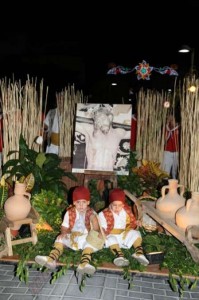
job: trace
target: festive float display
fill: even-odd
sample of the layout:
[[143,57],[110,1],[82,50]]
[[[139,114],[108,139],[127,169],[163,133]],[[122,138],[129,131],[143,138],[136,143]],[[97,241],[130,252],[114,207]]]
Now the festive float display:
[[[133,159],[136,163],[130,168],[137,168],[142,160],[148,160],[152,163],[156,161],[161,162],[164,145],[164,138],[163,133],[165,128],[166,118],[168,112],[164,106],[164,101],[169,99],[166,94],[155,93],[140,91],[138,105],[138,135],[135,155]],[[144,247],[151,248],[154,244],[154,240],[157,241],[155,252],[164,251],[164,259],[160,267],[165,267],[173,274],[180,275],[182,280],[182,275],[190,274],[194,276],[198,273],[199,266],[195,263],[186,247],[182,243],[183,241],[172,236],[168,236],[158,232],[146,232],[144,229],[143,234]],[[42,191],[41,186],[45,188],[45,180],[49,179],[48,174],[53,167],[49,168],[45,168],[45,172],[38,173],[43,177],[37,176],[37,170],[41,171],[45,167],[50,166],[50,156],[32,149],[34,138],[41,134],[42,122],[37,129],[35,136],[28,144],[25,148],[26,153],[24,156],[26,163],[26,167],[28,167],[28,163],[25,158],[32,156],[31,162],[33,162],[34,167],[31,171],[35,170],[35,190],[34,195],[36,198],[35,203],[41,214],[47,215],[48,218],[52,218],[54,212],[52,208],[59,207],[63,208],[68,205],[66,198],[56,201],[53,196],[52,198]],[[18,274],[21,280],[28,281],[28,266],[25,262],[32,260],[34,256],[41,252],[45,253],[47,247],[51,246],[55,236],[58,234],[58,226],[54,227],[50,224],[54,231],[46,231],[39,228],[38,243],[32,247],[28,243],[24,246],[16,245],[13,247],[15,252],[22,260],[19,259]],[[150,190],[150,185],[146,186],[146,182],[141,179],[138,172],[137,174],[130,172],[129,176],[118,176],[118,186],[124,188],[137,198],[141,197],[146,189]],[[186,149],[182,148],[181,163],[182,161],[183,174],[179,169],[180,177],[179,183],[184,185],[188,189],[198,190],[197,179],[198,175],[189,169],[194,169],[194,155],[192,156],[192,164],[187,164],[185,169],[185,158],[190,152]],[[75,267],[80,257],[80,253],[76,254],[68,253],[61,258],[58,270],[53,273],[52,278],[52,282],[57,279],[60,275],[65,273],[69,265]],[[12,165],[12,159],[5,156],[4,164],[8,163],[6,168],[13,167],[9,174],[15,177],[19,171],[21,175],[27,176],[30,172],[22,174],[20,168],[23,164],[21,157],[15,157],[19,160],[20,165]],[[95,256],[96,266],[100,266],[104,262],[111,262],[113,257],[109,251],[101,250],[103,251]],[[188,130],[182,134],[182,147],[185,143],[185,137],[188,132],[191,142],[190,145],[192,146],[198,143],[197,137],[193,138],[194,131],[187,132]],[[193,125],[194,130],[194,122],[188,123],[188,107],[184,104],[188,101],[184,100],[182,108],[185,124]],[[138,265],[131,258],[128,271],[133,270],[144,270],[143,266]],[[20,120],[27,117],[24,107],[21,106],[22,115],[17,115],[17,124],[23,124]],[[181,257],[186,257],[186,266],[180,264],[179,260],[175,259],[177,254]],[[163,177],[160,186],[156,186],[155,190],[159,195],[165,179]],[[61,223],[61,212],[56,211],[57,225]],[[9,145],[7,152],[18,149],[18,146]],[[22,145],[26,145],[26,136],[28,141],[30,140],[26,130],[25,135]],[[192,96],[186,95],[187,99],[193,98],[195,101],[198,96]],[[23,125],[19,125],[18,132],[22,132]],[[196,125],[198,118],[197,114],[194,111]],[[195,174],[196,178],[193,180],[191,174]],[[127,257],[133,253],[126,252]],[[38,184],[40,184],[40,190],[37,190]],[[60,173],[61,177],[67,174]],[[171,106],[175,106],[175,100]],[[39,149],[42,147],[33,145]],[[55,185],[51,180],[51,186]],[[194,283],[190,279],[189,284]],[[31,128],[30,124],[25,126]],[[10,124],[9,131],[12,131]],[[40,111],[36,113],[41,115]],[[30,197],[32,198],[34,204],[34,197]],[[18,135],[19,139],[23,139]],[[15,171],[17,166],[18,171]],[[78,184],[75,181],[74,185]],[[16,105],[18,108],[18,101]],[[22,154],[24,149],[22,147]],[[56,163],[58,161],[56,156]],[[176,286],[178,282],[176,279]],[[33,263],[33,267],[36,267]]]

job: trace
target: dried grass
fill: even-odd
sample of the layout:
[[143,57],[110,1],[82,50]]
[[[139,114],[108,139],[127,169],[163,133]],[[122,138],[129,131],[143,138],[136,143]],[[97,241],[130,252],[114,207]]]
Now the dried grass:
[[199,161],[198,157],[199,145],[199,136],[198,132],[199,124],[199,80],[196,81],[196,92],[192,93],[187,90],[190,85],[190,81],[187,77],[183,82],[182,88],[180,89],[181,109],[181,140],[180,147],[181,145],[180,158],[180,174],[179,172],[180,183],[187,187],[191,191],[199,191]]
[[17,154],[13,154],[12,157],[7,157],[8,152],[12,150],[19,150],[19,138],[21,133],[26,141],[27,145],[31,148],[38,151],[41,146],[37,145],[34,141],[36,137],[43,134],[42,109],[43,105],[43,101],[45,101],[44,107],[46,107],[47,96],[48,92],[48,86],[46,89],[46,94],[44,97],[44,92],[43,79],[39,85],[39,92],[37,89],[37,79],[30,79],[28,76],[24,86],[21,83],[21,81],[17,81],[13,82],[7,80],[6,78],[0,81],[1,97],[3,116],[3,140],[4,144],[3,153],[3,165],[9,158],[17,158]]
[[164,106],[164,101],[169,98],[168,94],[164,92],[160,93],[156,91],[149,90],[145,91],[141,89],[138,94],[137,120],[137,137],[136,146],[137,156],[139,160],[144,159],[158,162],[162,162],[163,158],[164,145],[165,139],[165,128],[167,115],[169,111]]
[[60,139],[59,156],[63,158],[71,157],[71,153],[73,144],[74,124],[75,115],[76,109],[76,104],[78,103],[82,103],[86,101],[86,98],[83,97],[83,93],[80,91],[75,92],[75,88],[73,84],[72,86],[69,85],[68,87],[63,90],[59,93],[56,94],[57,106],[58,110],[60,113],[59,123],[60,133]]

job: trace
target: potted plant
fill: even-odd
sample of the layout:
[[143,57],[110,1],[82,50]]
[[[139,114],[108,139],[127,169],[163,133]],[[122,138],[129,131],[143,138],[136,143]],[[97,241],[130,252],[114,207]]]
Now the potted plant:
[[141,166],[137,167],[133,167],[132,170],[133,173],[138,175],[142,183],[142,184],[144,191],[144,196],[149,195],[157,198],[158,197],[160,196],[160,191],[162,186],[164,185],[165,179],[169,178],[169,174],[164,171],[160,168],[160,163],[158,162],[146,160],[143,159],[142,162]]
[[17,154],[18,158],[11,159],[6,162],[3,166],[2,174],[8,177],[7,180],[13,182],[17,180],[21,182],[31,174],[34,178],[34,185],[31,192],[33,195],[41,192],[41,190],[50,190],[62,197],[65,197],[65,195],[68,191],[66,186],[62,179],[65,175],[66,176],[75,181],[77,181],[76,177],[70,172],[64,171],[60,166],[61,159],[55,154],[49,153],[38,152],[34,150],[29,148],[25,140],[22,135],[20,135],[19,144],[19,150],[13,150],[8,153],[8,157],[12,155],[13,153]]

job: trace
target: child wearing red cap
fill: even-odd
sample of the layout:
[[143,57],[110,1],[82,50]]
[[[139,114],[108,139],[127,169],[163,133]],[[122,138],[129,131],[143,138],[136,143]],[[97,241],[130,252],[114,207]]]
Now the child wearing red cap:
[[137,224],[136,220],[131,208],[125,201],[125,193],[120,188],[116,188],[109,192],[109,207],[105,209],[99,213],[99,220],[106,236],[105,247],[110,248],[112,252],[116,255],[116,257],[113,262],[117,266],[123,267],[129,265],[129,260],[127,260],[122,252],[121,248],[129,249],[133,246],[136,252],[131,256],[145,266],[149,264],[149,262],[146,258],[143,253],[142,242],[142,238],[140,232],[136,230]]
[[[35,260],[37,263],[50,269],[56,268],[56,262],[60,256],[63,252],[64,246],[75,250],[83,249],[81,260],[79,265],[76,271],[82,274],[88,274],[92,275],[96,271],[95,267],[90,264],[91,258],[91,254],[97,251],[104,246],[97,245],[97,237],[99,232],[100,234],[100,229],[96,213],[94,210],[89,207],[90,201],[90,194],[89,189],[83,186],[75,188],[72,196],[73,202],[73,206],[69,207],[66,212],[62,223],[60,235],[56,238],[53,249],[48,256],[36,256]],[[92,239],[92,245],[88,238],[91,227],[97,233],[96,238]],[[103,245],[103,239],[102,242]]]

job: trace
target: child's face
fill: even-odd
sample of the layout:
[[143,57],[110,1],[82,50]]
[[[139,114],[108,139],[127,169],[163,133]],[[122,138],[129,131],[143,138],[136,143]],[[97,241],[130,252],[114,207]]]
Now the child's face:
[[119,212],[123,209],[124,205],[124,203],[120,201],[115,201],[111,203],[110,206],[113,212],[117,214],[119,214]]
[[80,200],[78,200],[74,202],[74,206],[75,206],[78,212],[82,213],[86,212],[88,205],[89,207],[90,202],[86,200],[82,199]]

